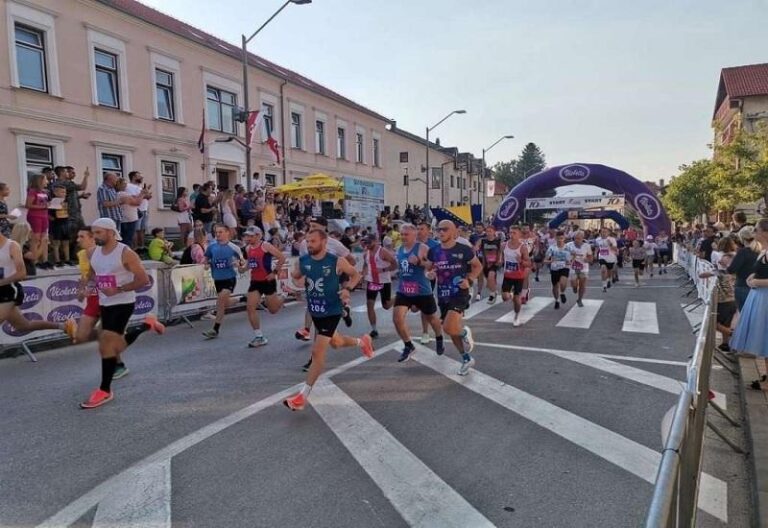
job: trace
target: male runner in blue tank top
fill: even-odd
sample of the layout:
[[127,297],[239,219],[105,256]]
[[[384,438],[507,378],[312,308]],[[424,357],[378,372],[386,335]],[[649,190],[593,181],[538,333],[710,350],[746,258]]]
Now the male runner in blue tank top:
[[444,352],[443,336],[440,322],[436,314],[437,308],[430,281],[426,274],[424,267],[429,249],[427,245],[416,240],[416,229],[412,224],[406,223],[401,226],[402,245],[397,252],[396,257],[399,273],[398,289],[396,294],[393,321],[397,332],[404,344],[403,350],[398,360],[400,362],[410,359],[415,350],[406,321],[406,316],[409,309],[416,308],[422,315],[433,329],[436,336],[436,353],[441,356]]
[[[304,281],[308,309],[316,332],[312,350],[312,360],[305,383],[297,394],[284,400],[284,405],[295,411],[303,409],[313,386],[324,369],[326,352],[329,345],[334,348],[359,346],[364,356],[373,358],[374,352],[371,337],[366,334],[359,338],[343,336],[336,329],[343,313],[343,306],[349,304],[350,293],[358,283],[361,276],[354,266],[345,259],[329,253],[326,248],[328,236],[324,230],[312,229],[306,237],[308,254],[300,257],[292,273],[293,281]],[[343,273],[350,277],[342,289],[340,278]]]
[[[433,238],[431,226],[429,223],[423,222],[417,227],[417,241],[422,244],[426,245],[430,249],[439,246],[439,242]],[[420,344],[428,344],[430,340],[428,329],[430,325],[429,318],[422,313],[421,317],[422,327],[422,335],[420,339]],[[436,279],[433,271],[427,271],[427,278],[430,282],[432,292],[434,293],[436,286]]]
[[442,220],[437,229],[441,245],[428,251],[426,269],[435,269],[437,276],[437,284],[438,304],[443,325],[443,331],[450,336],[462,357],[462,362],[458,374],[463,376],[469,374],[469,369],[475,365],[475,361],[470,354],[474,346],[471,330],[463,324],[463,315],[470,302],[470,287],[482,271],[482,265],[471,247],[457,242],[457,229],[454,223],[449,220]]

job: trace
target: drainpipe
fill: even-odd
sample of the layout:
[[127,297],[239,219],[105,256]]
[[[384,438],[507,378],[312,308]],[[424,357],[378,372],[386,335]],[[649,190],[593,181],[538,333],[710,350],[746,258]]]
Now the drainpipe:
[[285,139],[286,135],[284,104],[284,86],[288,83],[287,79],[284,79],[280,87],[280,101],[281,123],[281,131],[280,148],[282,152],[282,170],[283,176],[282,185],[288,184],[287,179]]

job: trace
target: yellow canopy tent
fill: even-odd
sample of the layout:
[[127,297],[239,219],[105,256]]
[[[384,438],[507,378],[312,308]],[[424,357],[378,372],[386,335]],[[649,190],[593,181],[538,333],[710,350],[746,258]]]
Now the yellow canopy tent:
[[314,198],[324,200],[339,200],[344,198],[344,190],[342,182],[328,175],[321,173],[316,173],[300,181],[287,184],[275,188],[275,192],[294,198],[300,198],[309,195]]

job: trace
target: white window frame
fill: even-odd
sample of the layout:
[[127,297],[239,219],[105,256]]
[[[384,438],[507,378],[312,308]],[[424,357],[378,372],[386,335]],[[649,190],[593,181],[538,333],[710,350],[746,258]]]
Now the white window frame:
[[[281,113],[282,109],[279,98],[271,93],[261,91],[259,94],[259,102],[260,100],[259,110],[262,110],[264,104],[271,105],[273,109],[272,122],[272,131],[273,137],[280,142],[283,116]],[[259,131],[263,142],[267,139],[265,127],[263,131]]]
[[[236,105],[241,105],[244,100],[242,87],[241,83],[233,79],[228,78],[215,72],[202,68],[203,72],[202,95],[204,106],[206,129],[209,122],[207,99],[207,90],[208,86],[236,94]],[[235,135],[244,139],[245,128],[244,124],[235,121]]]
[[[372,157],[372,167],[382,168],[381,157],[382,153],[381,150],[382,146],[381,139],[381,135],[374,132],[372,135],[371,151]],[[375,147],[378,143],[378,149]]]
[[10,62],[11,86],[22,89],[19,80],[15,43],[15,24],[18,23],[43,32],[47,88],[46,92],[28,89],[33,92],[61,97],[61,93],[55,30],[55,19],[58,15],[53,11],[41,8],[35,8],[8,0],[6,4],[6,11],[9,58]]
[[96,175],[96,187],[102,186],[103,180],[103,173],[104,169],[102,165],[102,154],[114,155],[118,155],[123,157],[124,164],[123,169],[123,173],[125,177],[134,170],[133,159],[133,155],[135,148],[131,146],[106,143],[97,141],[90,141],[95,150],[97,168]]
[[[315,148],[316,154],[327,156],[328,152],[328,133],[327,118],[323,118],[321,114],[316,114],[314,126],[315,134]],[[322,145],[320,145],[318,133],[317,128],[317,123],[322,123],[322,127],[323,131],[322,136]]]
[[59,165],[66,165],[66,161],[64,145],[70,138],[67,136],[63,136],[33,131],[14,129],[9,129],[16,137],[17,165],[19,180],[19,191],[21,196],[24,197],[28,184],[26,170],[27,165],[26,160],[26,144],[30,143],[43,145],[53,147],[53,158],[54,166]]
[[[291,102],[289,105],[289,110],[290,144],[292,149],[301,150],[305,150],[306,143],[305,139],[306,127],[306,121],[305,117],[306,115],[304,106]],[[298,139],[300,140],[298,145],[294,145],[293,120],[292,114],[294,113],[301,115],[300,120],[299,135]]]
[[[365,129],[361,127],[356,127],[355,132],[355,163],[365,164],[366,160],[365,153],[366,153],[365,142],[366,135],[365,133]],[[361,134],[361,140],[359,143],[357,136]]]
[[[347,128],[338,123],[337,122],[336,133],[336,155],[337,159],[348,160],[347,151],[347,145],[348,139],[347,132]],[[341,144],[338,136],[339,130],[343,131],[343,141]]]
[[[131,111],[128,77],[127,58],[126,47],[125,42],[117,38],[100,32],[92,28],[87,28],[87,36],[90,67],[92,99],[92,104],[96,106],[127,112]],[[119,108],[114,108],[99,104],[98,98],[95,56],[96,48],[111,53],[117,56],[117,67],[119,98],[118,96]]]
[[[183,93],[181,69],[181,63],[179,60],[150,51],[150,77],[152,81],[153,113],[154,118],[166,122],[171,122],[179,124],[185,124],[184,120],[181,94]],[[173,75],[173,92],[174,120],[170,121],[159,116],[156,86],[157,82],[157,69],[163,70]]]
[[176,153],[157,150],[152,150],[155,157],[156,177],[153,187],[156,191],[154,194],[155,203],[157,211],[171,211],[170,207],[165,207],[162,198],[162,162],[172,162],[178,164],[177,185],[177,189],[180,187],[188,187],[191,193],[191,189],[188,185],[186,174],[186,166],[187,156]]

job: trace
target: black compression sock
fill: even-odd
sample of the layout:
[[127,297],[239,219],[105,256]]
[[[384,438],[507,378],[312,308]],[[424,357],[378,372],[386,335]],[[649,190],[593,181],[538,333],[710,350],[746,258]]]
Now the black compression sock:
[[129,329],[125,334],[124,338],[129,346],[136,341],[140,335],[150,329],[149,325],[143,324],[136,327]]
[[217,334],[219,331],[220,327],[220,323],[215,323],[214,322],[213,329]]
[[101,382],[100,389],[106,392],[111,392],[111,386],[112,378],[115,372],[117,365],[117,358],[113,357],[114,358],[102,358],[102,378]]
[[442,342],[444,338],[444,336],[442,335],[438,335],[440,336],[436,336],[436,341],[438,342]]
[[415,349],[415,347],[412,342],[413,341],[409,341],[404,343],[407,348],[411,349]]

